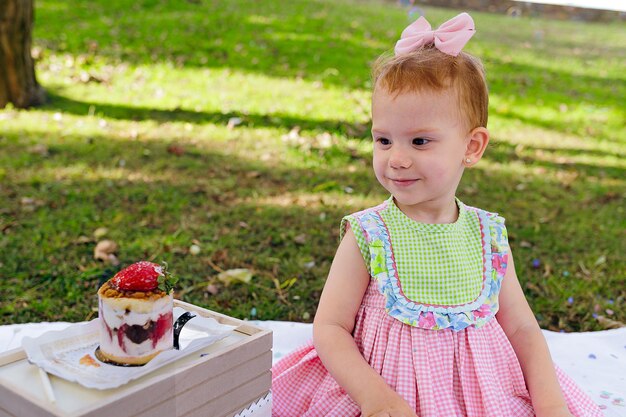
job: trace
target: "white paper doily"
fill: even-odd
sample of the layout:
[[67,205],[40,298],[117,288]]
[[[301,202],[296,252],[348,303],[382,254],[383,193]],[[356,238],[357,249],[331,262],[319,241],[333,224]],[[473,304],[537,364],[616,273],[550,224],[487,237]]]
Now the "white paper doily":
[[[147,374],[163,366],[208,346],[228,336],[237,327],[219,323],[214,319],[197,315],[182,328],[179,339],[180,349],[162,352],[144,366],[136,367],[123,367],[107,364],[97,360],[94,353],[99,344],[99,326],[98,319],[82,324],[73,325],[63,330],[47,332],[36,338],[24,337],[22,344],[29,361],[49,373],[70,381],[76,382],[88,388],[103,389],[115,388]],[[185,309],[174,307],[174,320],[184,313]]]

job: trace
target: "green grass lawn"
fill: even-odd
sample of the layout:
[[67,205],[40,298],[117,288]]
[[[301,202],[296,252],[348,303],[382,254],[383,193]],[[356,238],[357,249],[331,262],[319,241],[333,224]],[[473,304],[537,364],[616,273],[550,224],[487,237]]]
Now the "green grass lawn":
[[[197,0],[184,2],[112,0],[106,2],[43,0],[37,1],[34,40],[38,79],[48,92],[49,102],[36,110],[0,110],[0,324],[57,320],[78,321],[96,317],[98,282],[113,275],[120,268],[138,260],[168,261],[171,271],[180,277],[178,295],[183,300],[241,318],[311,321],[338,239],[338,224],[343,215],[378,203],[387,197],[370,170],[371,147],[369,135],[370,63],[393,44],[408,21],[407,10],[391,2],[344,0]],[[597,330],[608,327],[601,317],[625,323],[626,233],[625,197],[626,191],[626,27],[622,24],[601,24],[517,18],[473,12],[478,31],[466,49],[484,59],[491,91],[490,122],[493,142],[481,164],[465,173],[458,195],[465,202],[506,216],[519,279],[542,327],[570,331]],[[94,258],[94,246],[103,238],[119,244],[117,268]],[[220,271],[243,267],[254,273],[251,282],[225,284],[217,277]],[[426,15],[435,27],[458,11],[426,7]]]

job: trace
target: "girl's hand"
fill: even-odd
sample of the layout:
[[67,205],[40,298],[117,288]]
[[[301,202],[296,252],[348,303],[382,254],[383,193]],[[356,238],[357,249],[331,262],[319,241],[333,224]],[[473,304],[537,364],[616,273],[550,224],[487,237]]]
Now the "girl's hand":
[[417,417],[416,413],[404,399],[394,391],[392,391],[386,395],[379,398],[372,398],[372,400],[362,405],[361,410],[363,417]]

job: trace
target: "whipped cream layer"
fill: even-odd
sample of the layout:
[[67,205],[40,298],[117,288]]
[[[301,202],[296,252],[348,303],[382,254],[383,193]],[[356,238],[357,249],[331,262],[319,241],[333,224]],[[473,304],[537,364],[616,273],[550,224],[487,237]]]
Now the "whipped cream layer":
[[171,294],[149,299],[138,299],[122,297],[109,298],[99,293],[100,339],[100,348],[104,355],[116,361],[123,361],[127,358],[129,363],[136,363],[139,358],[148,357],[146,361],[160,351],[172,349],[173,345],[173,298]]

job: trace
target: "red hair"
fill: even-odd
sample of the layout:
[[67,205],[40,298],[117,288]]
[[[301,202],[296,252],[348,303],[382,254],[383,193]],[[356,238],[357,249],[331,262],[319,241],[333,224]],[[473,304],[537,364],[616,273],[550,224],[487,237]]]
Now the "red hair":
[[450,89],[456,94],[459,114],[464,118],[470,130],[479,127],[486,127],[488,116],[488,92],[483,65],[479,59],[464,52],[455,57],[444,53],[431,46],[427,46],[406,54],[395,56],[382,55],[375,63],[373,69],[374,92],[379,88],[383,88],[394,95],[407,92],[418,93],[422,91],[438,92]]

